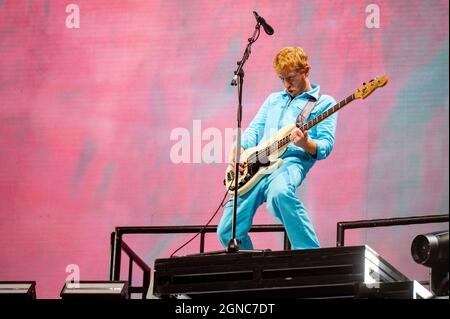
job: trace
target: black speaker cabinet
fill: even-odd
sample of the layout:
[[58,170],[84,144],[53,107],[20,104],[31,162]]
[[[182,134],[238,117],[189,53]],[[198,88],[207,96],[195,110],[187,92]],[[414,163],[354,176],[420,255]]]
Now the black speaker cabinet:
[[128,299],[128,285],[127,281],[82,281],[74,283],[70,282],[66,282],[60,294],[61,298],[66,300],[73,299]]

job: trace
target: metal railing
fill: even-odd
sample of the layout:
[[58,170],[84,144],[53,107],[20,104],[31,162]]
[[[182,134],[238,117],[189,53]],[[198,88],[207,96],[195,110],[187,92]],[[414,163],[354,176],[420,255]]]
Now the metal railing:
[[[205,237],[206,233],[214,233],[218,230],[216,225],[211,225],[206,227],[202,226],[148,226],[142,227],[138,226],[120,227],[116,227],[114,232],[111,233],[110,251],[110,280],[120,280],[122,250],[129,258],[128,280],[129,286],[128,292],[129,296],[133,293],[142,293],[142,299],[146,299],[146,294],[150,286],[150,277],[151,269],[124,241],[123,236],[127,234],[159,234],[200,233],[200,243],[199,252],[204,254],[205,244]],[[273,225],[255,225],[251,227],[250,232],[284,232],[283,250],[290,250],[291,246],[286,233],[284,226],[272,224]],[[142,286],[132,286],[133,270],[133,262],[143,271],[143,279]]]
[[345,229],[370,228],[374,227],[397,226],[401,225],[422,224],[428,223],[449,222],[449,214],[443,214],[441,215],[429,215],[423,216],[405,217],[397,218],[379,219],[367,220],[351,221],[337,222],[337,235],[336,246],[340,247],[344,246],[345,234]]

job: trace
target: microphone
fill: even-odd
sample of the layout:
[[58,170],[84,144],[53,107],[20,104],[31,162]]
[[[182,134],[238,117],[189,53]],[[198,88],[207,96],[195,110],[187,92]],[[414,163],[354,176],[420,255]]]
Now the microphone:
[[258,23],[260,23],[263,27],[266,34],[271,35],[274,33],[274,29],[266,22],[264,18],[258,15],[256,11],[253,11],[253,13]]

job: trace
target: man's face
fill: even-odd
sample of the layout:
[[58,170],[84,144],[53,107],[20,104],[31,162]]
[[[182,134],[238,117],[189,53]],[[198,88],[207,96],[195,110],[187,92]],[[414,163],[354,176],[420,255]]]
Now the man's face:
[[284,86],[291,97],[295,97],[300,94],[304,92],[306,88],[307,71],[298,69],[291,68],[285,70],[279,74],[279,77],[282,81]]

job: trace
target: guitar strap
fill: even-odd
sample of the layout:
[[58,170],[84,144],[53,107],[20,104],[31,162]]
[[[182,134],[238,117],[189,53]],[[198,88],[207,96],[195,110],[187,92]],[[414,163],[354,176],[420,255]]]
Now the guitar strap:
[[298,116],[296,120],[297,127],[301,127],[302,125],[306,123],[308,118],[316,103],[320,100],[321,95],[320,92],[317,100],[310,99],[306,104],[302,111]]

